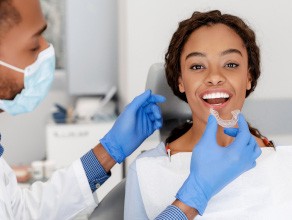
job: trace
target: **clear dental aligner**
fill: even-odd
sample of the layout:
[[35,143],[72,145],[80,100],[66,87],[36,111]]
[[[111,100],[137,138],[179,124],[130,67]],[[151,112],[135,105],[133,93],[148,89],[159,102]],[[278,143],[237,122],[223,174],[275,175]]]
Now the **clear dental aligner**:
[[238,109],[231,112],[232,116],[232,118],[228,120],[223,120],[225,119],[220,118],[219,113],[215,110],[211,108],[210,107],[210,112],[216,119],[218,124],[223,127],[226,128],[230,128],[235,126],[238,120],[238,116],[240,112],[240,110],[238,110]]

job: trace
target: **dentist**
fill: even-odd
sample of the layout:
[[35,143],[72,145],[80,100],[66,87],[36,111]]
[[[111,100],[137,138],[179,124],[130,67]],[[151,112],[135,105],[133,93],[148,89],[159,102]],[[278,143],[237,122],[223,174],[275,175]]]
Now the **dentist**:
[[[145,91],[128,105],[118,118],[110,131],[101,139],[99,144],[67,168],[55,172],[49,181],[45,183],[39,182],[34,183],[29,189],[19,189],[15,175],[3,158],[4,149],[0,144],[0,219],[72,219],[81,214],[90,214],[98,203],[93,193],[109,178],[111,168],[117,163],[123,162],[145,139],[162,126],[162,120],[159,108],[156,104],[164,101],[163,97],[151,94],[151,91]],[[40,7],[39,0],[0,0],[0,109],[12,115],[16,115],[33,111],[47,94],[54,77],[55,62],[54,47],[46,41],[42,35],[47,26]],[[192,160],[192,167],[188,182],[184,184],[178,194],[178,199],[163,212],[157,219],[186,219],[194,218],[198,213],[200,206],[205,207],[209,198],[242,173],[255,165],[254,144],[250,144],[250,136],[243,121],[243,126],[231,135],[236,136],[237,142],[241,147],[234,147],[233,153],[234,157],[230,157],[228,151],[219,156],[213,155],[209,147],[203,147]],[[208,127],[201,143],[210,139],[216,129],[214,120],[211,115],[209,130]],[[207,153],[211,156],[209,161],[200,160],[200,156]],[[215,169],[204,172],[208,167],[208,163],[218,164]],[[214,187],[210,189],[205,186],[196,187],[203,183],[212,183]],[[240,156],[244,147],[248,149],[242,160]],[[229,171],[232,165],[232,172]],[[215,141],[210,143],[215,145]]]

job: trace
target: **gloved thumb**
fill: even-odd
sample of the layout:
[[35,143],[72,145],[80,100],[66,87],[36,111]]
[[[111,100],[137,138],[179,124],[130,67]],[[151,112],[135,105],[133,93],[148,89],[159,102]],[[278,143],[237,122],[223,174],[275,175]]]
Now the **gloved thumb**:
[[239,131],[239,129],[237,128],[224,128],[224,133],[229,136],[234,137],[236,137]]
[[203,139],[208,138],[209,140],[209,138],[213,140],[216,140],[216,137],[218,126],[217,122],[214,116],[210,114],[208,118],[208,120],[205,131],[203,135]]
[[134,99],[129,105],[130,108],[134,110],[138,110],[147,100],[151,95],[151,90],[146,90],[145,92],[134,98]]
[[243,115],[241,114],[239,114],[238,123],[239,128],[238,129],[238,133],[234,142],[235,145],[240,143],[243,144],[247,144],[249,142],[251,134],[250,135],[249,127]]

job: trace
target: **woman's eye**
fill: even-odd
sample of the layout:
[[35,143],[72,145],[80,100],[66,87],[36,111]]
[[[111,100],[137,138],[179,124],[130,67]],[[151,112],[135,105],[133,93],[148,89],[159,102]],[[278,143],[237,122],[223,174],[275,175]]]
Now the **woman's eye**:
[[200,65],[193,65],[192,64],[191,69],[195,70],[199,70],[204,69],[204,66]]
[[231,68],[235,68],[239,66],[238,64],[234,63],[230,63],[226,64],[226,67]]

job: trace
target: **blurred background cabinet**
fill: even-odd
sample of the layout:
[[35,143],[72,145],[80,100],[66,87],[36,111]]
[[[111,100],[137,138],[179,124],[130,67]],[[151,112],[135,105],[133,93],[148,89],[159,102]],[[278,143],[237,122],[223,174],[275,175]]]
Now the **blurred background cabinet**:
[[[65,167],[69,165],[74,161],[82,156],[99,143],[99,139],[101,139],[110,129],[115,121],[107,121],[105,122],[94,123],[74,124],[61,124],[49,123],[46,128],[46,140],[47,144],[46,150],[47,160],[53,160],[56,164],[57,168]],[[111,171],[112,173],[111,177],[97,190],[97,194],[100,201],[117,183],[119,183],[122,179],[123,173],[122,164],[116,164]]]

